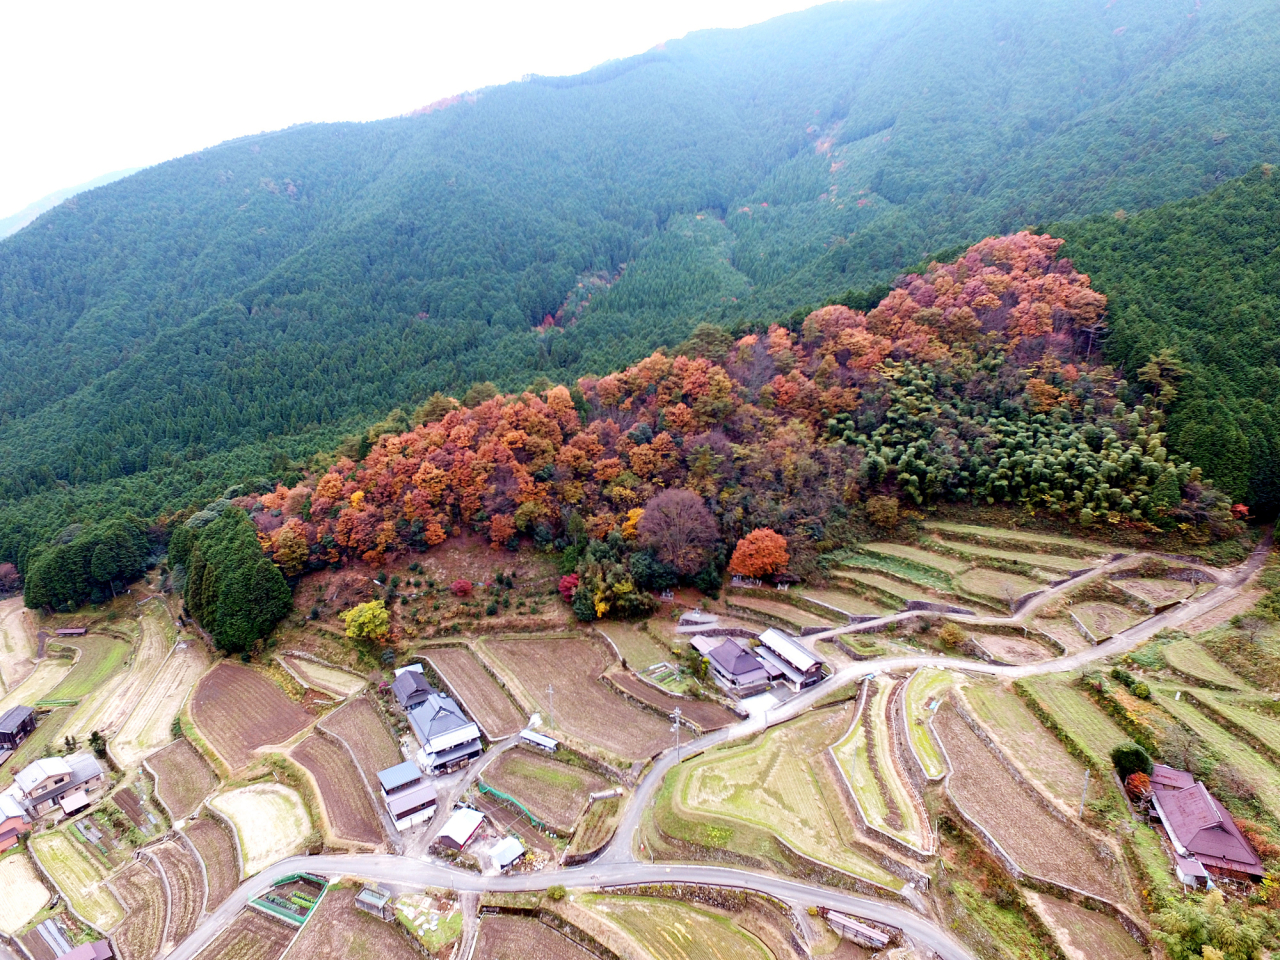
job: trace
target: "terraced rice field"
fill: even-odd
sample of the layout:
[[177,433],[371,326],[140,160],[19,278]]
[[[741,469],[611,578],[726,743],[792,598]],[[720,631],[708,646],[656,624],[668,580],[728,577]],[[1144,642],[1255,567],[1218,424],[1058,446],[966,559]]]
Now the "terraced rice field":
[[955,578],[956,586],[983,599],[994,602],[1005,607],[1011,607],[1014,601],[1025,594],[1044,589],[1044,583],[1013,574],[980,567],[976,567]]
[[1196,692],[1197,698],[1227,719],[1275,750],[1280,751],[1280,720],[1273,711],[1275,701],[1237,696],[1200,690]]
[[971,564],[942,553],[936,553],[923,548],[893,543],[871,543],[862,547],[863,551],[888,557],[892,557],[930,569],[944,576],[953,576],[964,572]]
[[1071,605],[1070,610],[1090,631],[1098,643],[1146,619],[1144,615],[1123,606],[1103,601],[1090,601]]
[[254,670],[224,661],[203,677],[191,697],[191,715],[204,739],[232,770],[242,769],[252,761],[258,748],[269,745],[283,744],[306,728],[315,719],[301,707],[286,697],[282,690]]
[[110,738],[122,728],[129,716],[148,690],[153,687],[158,673],[170,650],[170,638],[174,631],[170,623],[161,621],[152,611],[158,609],[153,606],[138,620],[138,638],[133,644],[127,669],[108,677],[80,702],[65,727],[63,734],[85,740],[93,730],[99,730]]
[[826,750],[846,733],[853,718],[852,705],[813,712],[773,728],[747,742],[710,751],[669,773],[671,814],[680,819],[713,823],[709,833],[732,850],[736,825],[777,837],[802,855],[898,891],[904,883],[854,848],[856,833],[852,814],[841,801],[841,789],[827,766]]
[[[673,741],[668,722],[629,702],[610,690],[599,678],[614,660],[601,640],[573,639],[497,641],[486,643],[483,652],[495,658],[518,682],[525,694],[556,727],[617,757],[633,761],[653,757]],[[549,685],[555,689],[553,710],[548,692]]]
[[1119,552],[1112,547],[1083,540],[1038,532],[979,526],[939,521],[924,523],[925,529],[937,532],[949,540],[967,540],[996,545],[1007,544],[1037,552],[1043,551],[1064,556],[1074,556],[1104,558]]
[[212,800],[210,805],[234,824],[242,847],[245,875],[251,876],[273,863],[297,852],[312,826],[303,802],[294,790],[277,783],[262,783],[248,786],[222,794]]
[[802,596],[813,601],[825,604],[851,616],[860,615],[882,616],[892,612],[889,608],[866,598],[842,590],[809,588],[805,588]]
[[996,838],[1001,847],[1027,872],[1091,892],[1117,903],[1126,898],[1126,887],[1119,864],[1103,860],[1098,854],[1095,841],[1052,816],[1013,777],[949,705],[944,705],[933,722],[951,761],[952,770],[946,785],[956,803]]
[[779,621],[798,629],[806,627],[831,627],[836,624],[833,618],[818,615],[785,602],[735,594],[730,594],[727,599],[733,606],[741,607]]
[[51,691],[47,699],[81,700],[102,689],[110,680],[121,672],[132,648],[130,644],[113,636],[91,633],[81,637],[61,638],[57,642],[64,646],[74,646],[82,652],[71,671],[61,683]]
[[480,923],[479,938],[475,956],[487,960],[596,960],[595,956],[548,926],[532,918],[508,915],[485,916]]
[[114,877],[113,884],[129,913],[112,934],[122,960],[152,960],[161,949],[164,933],[166,910],[166,896],[160,877],[142,861],[136,861]]
[[203,644],[194,640],[180,640],[175,643],[163,664],[112,741],[112,751],[122,765],[129,767],[172,740],[172,724],[195,683],[208,668],[209,656]]
[[8,711],[11,707],[23,704],[30,705],[46,697],[67,678],[72,668],[71,661],[52,658],[47,658],[36,665],[35,670],[0,699],[0,715]]
[[932,845],[931,833],[909,785],[905,782],[894,755],[889,705],[899,683],[886,679],[879,683],[874,696],[869,698],[845,737],[832,747],[832,753],[868,825],[920,850],[930,850]]
[[167,842],[148,848],[161,867],[171,896],[171,909],[165,950],[170,949],[183,940],[195,929],[203,908],[205,897],[205,884],[199,863],[185,843],[178,841]]
[[368,792],[351,757],[342,745],[322,734],[313,734],[293,749],[289,755],[310,773],[317,786],[330,831],[338,839],[374,847],[383,840],[380,820],[372,805]]
[[[385,922],[356,908],[355,903],[358,888],[332,888],[325,895],[301,934],[290,949],[289,956],[301,960],[420,960],[421,956],[398,924]],[[526,953],[519,960],[531,960]],[[479,952],[476,957],[488,957]]]
[[14,934],[29,922],[52,897],[26,853],[11,854],[0,862],[0,932]]
[[1070,685],[1068,681],[1054,677],[1041,677],[1022,681],[1063,730],[1093,762],[1099,770],[1110,770],[1110,751],[1119,744],[1129,740],[1128,736],[1082,692]]
[[1058,942],[1068,960],[1145,960],[1149,954],[1127,932],[1119,922],[1097,911],[1083,908],[1065,900],[1024,889],[1024,895]]
[[1226,689],[1239,691],[1249,689],[1249,684],[1215,659],[1197,641],[1188,639],[1171,643],[1161,647],[1161,652],[1170,667],[1184,676]]
[[623,930],[656,960],[772,960],[772,954],[759,939],[736,926],[727,918],[681,903],[659,899],[632,897],[600,897],[588,895],[580,898],[582,905]]
[[97,861],[93,860],[82,845],[74,841],[62,830],[43,832],[30,840],[30,848],[74,909],[89,922],[103,930],[110,930],[124,918],[124,910],[105,883],[105,870]]
[[615,834],[621,814],[621,798],[616,797],[592,802],[575,831],[571,841],[565,852],[567,856],[593,854],[607,844]]
[[1054,658],[1057,654],[1045,644],[1032,639],[1014,635],[996,634],[973,634],[970,638],[995,659],[1010,664],[1025,664],[1041,662]]
[[246,909],[197,956],[198,960],[279,960],[295,935],[297,928],[282,921],[271,919],[254,910]]
[[674,656],[668,648],[657,640],[640,624],[624,622],[610,622],[597,627],[609,640],[630,669],[640,671],[663,662],[671,662]]
[[946,593],[951,590],[951,578],[943,572],[904,561],[897,557],[871,552],[862,552],[843,561],[842,566],[851,570],[868,571],[885,574],[925,589]]
[[309,686],[342,698],[353,696],[365,687],[368,681],[347,671],[299,658],[283,657],[291,670],[301,678]]
[[154,753],[147,760],[147,765],[156,778],[158,797],[173,818],[180,819],[190,816],[205,798],[215,790],[218,784],[218,779],[206,760],[186,739],[182,738]]
[[916,671],[908,682],[904,703],[905,717],[911,747],[927,778],[938,779],[946,774],[946,767],[942,754],[929,728],[929,721],[933,714],[928,705],[938,700],[955,681],[955,676],[947,671],[924,668]]
[[604,778],[587,770],[557,761],[551,757],[517,747],[504,753],[484,771],[483,778],[489,785],[519,800],[537,817],[547,823],[561,836],[567,836],[587,805],[591,793],[606,790],[612,785]]
[[1196,592],[1196,585],[1181,581],[1158,578],[1133,578],[1113,581],[1116,587],[1144,601],[1157,606],[1189,598]]
[[380,719],[375,706],[365,698],[361,697],[350,701],[320,721],[319,728],[341,739],[351,751],[366,780],[371,786],[377,783],[376,775],[380,771],[399,764],[404,759],[398,745]]
[[519,732],[526,725],[526,718],[508,694],[489,673],[469,649],[460,646],[430,650],[427,657],[432,666],[491,741],[505,738]]
[[884,595],[897,601],[898,610],[910,600],[937,601],[941,598],[931,591],[907,584],[883,575],[861,570],[838,569],[829,571],[830,576],[837,582],[851,585],[851,589],[870,588],[870,595],[878,602],[886,601]]
[[1049,579],[1058,579],[1070,573],[1096,565],[1095,561],[1067,556],[1060,556],[1049,553],[1038,553],[971,544],[958,540],[945,540],[945,549],[972,559],[973,563],[980,563],[984,560],[996,560],[1022,564],[1040,570]]
[[213,818],[206,816],[188,824],[184,832],[197,851],[205,867],[208,884],[206,909],[211,912],[223,903],[240,882],[240,871],[234,837],[226,827]]
[[[1073,808],[1079,803],[1086,767],[1069,754],[1057,737],[1042,724],[1012,689],[999,682],[974,681],[966,684],[961,692],[972,713],[987,727],[1005,754],[1052,796],[1064,804]],[[1091,785],[1091,794],[1100,793],[1104,787],[1095,781]]]
[[0,601],[0,694],[6,693],[29,676],[34,668],[32,660],[36,652],[36,637],[21,597]]
[[1195,734],[1222,759],[1236,767],[1257,793],[1258,801],[1276,816],[1280,818],[1280,770],[1215,722],[1184,698],[1177,701],[1174,688],[1161,687],[1154,690],[1156,702]]

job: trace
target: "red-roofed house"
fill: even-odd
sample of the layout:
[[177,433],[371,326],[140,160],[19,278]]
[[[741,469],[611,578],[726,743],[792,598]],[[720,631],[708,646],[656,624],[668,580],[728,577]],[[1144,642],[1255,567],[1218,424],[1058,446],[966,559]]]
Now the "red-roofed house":
[[1193,781],[1191,786],[1180,788],[1173,787],[1153,790],[1152,803],[1175,848],[1176,871],[1181,882],[1197,887],[1209,875],[1247,881],[1258,882],[1265,876],[1265,870],[1258,856],[1244,837],[1225,808],[1207,790],[1202,783]]

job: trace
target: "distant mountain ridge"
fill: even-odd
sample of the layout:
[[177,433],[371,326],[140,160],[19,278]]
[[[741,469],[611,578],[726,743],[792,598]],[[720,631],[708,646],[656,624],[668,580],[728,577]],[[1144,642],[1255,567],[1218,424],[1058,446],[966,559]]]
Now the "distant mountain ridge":
[[[231,481],[262,473],[273,459],[297,457],[437,390],[458,390],[479,379],[519,389],[541,374],[556,380],[609,371],[686,337],[697,322],[763,322],[896,274],[932,251],[1027,225],[1192,197],[1280,153],[1280,116],[1269,94],[1280,78],[1280,39],[1258,28],[1271,8],[1259,0],[1089,0],[1028,6],[1008,0],[887,0],[831,4],[741,30],[708,30],[576,78],[541,78],[489,89],[444,111],[365,124],[316,124],[245,138],[148,169],[51,211],[0,246],[0,559],[20,559],[26,543],[72,518],[130,508],[145,516],[214,494]],[[577,290],[599,276],[615,277],[565,329],[544,328]]]
[[27,205],[16,213],[0,219],[0,240],[8,237],[17,232],[41,215],[71,197],[91,189],[106,185],[138,172],[142,168],[134,167],[111,172],[73,187],[63,188]]

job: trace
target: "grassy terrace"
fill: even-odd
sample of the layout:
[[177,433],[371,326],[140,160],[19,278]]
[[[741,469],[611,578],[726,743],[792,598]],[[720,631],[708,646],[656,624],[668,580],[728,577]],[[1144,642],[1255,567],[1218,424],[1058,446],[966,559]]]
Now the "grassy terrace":
[[1197,691],[1195,696],[1213,710],[1266,744],[1280,751],[1280,718],[1270,712],[1275,706],[1274,701],[1242,697],[1207,691]]
[[855,589],[859,586],[870,588],[869,592],[877,597],[882,594],[895,599],[902,603],[911,600],[920,600],[935,601],[939,599],[936,594],[882,575],[866,571],[843,570],[832,570],[830,575],[839,582],[850,584]]
[[802,594],[805,598],[827,605],[850,615],[883,615],[891,612],[887,607],[871,600],[843,590],[806,588]]
[[82,917],[102,930],[109,930],[124,918],[124,910],[104,881],[106,870],[92,858],[81,844],[75,841],[62,829],[41,834],[31,839],[31,848],[72,906]]
[[951,580],[947,574],[897,557],[875,552],[863,552],[843,561],[843,566],[856,570],[865,570],[884,574],[901,579],[917,586],[946,593],[951,591]]
[[71,641],[62,645],[78,647],[81,651],[80,658],[66,678],[47,695],[46,699],[57,699],[78,700],[93,692],[123,667],[131,650],[131,645],[113,637],[90,634],[82,637],[67,638]]
[[630,936],[650,955],[661,960],[771,960],[773,954],[756,937],[734,925],[728,918],[678,902],[642,897],[610,897],[588,894],[580,897],[578,903],[614,924]]
[[1053,717],[1070,738],[1078,745],[1100,770],[1110,769],[1110,751],[1117,745],[1129,739],[1112,720],[1081,691],[1070,685],[1068,680],[1056,677],[1039,677],[1023,681],[1041,704]]
[[950,553],[957,553],[970,558],[976,563],[985,559],[1024,564],[1043,571],[1046,577],[1056,578],[1077,570],[1093,565],[1091,561],[1075,557],[1011,550],[972,544],[957,540],[945,540],[940,543],[940,548]]
[[1197,641],[1188,639],[1166,645],[1161,648],[1161,652],[1170,667],[1187,677],[1231,690],[1239,691],[1249,689],[1249,684],[1216,660]]
[[970,564],[949,556],[916,547],[892,543],[871,543],[863,547],[864,552],[902,560],[949,575],[961,574]]
[[938,532],[949,540],[967,538],[994,545],[1009,544],[1038,551],[1043,550],[1069,556],[1102,558],[1117,552],[1121,552],[1107,546],[1078,539],[1037,532],[1023,531],[937,521],[924,524],[927,530]]
[[638,623],[621,621],[602,623],[598,626],[613,644],[619,654],[632,670],[642,670],[662,662],[675,662],[675,655],[665,648]]
[[931,700],[937,699],[955,680],[954,675],[946,671],[923,668],[916,671],[908,682],[904,704],[910,744],[927,777],[937,779],[945,775],[946,769],[942,753],[927,725],[933,712],[925,706]]

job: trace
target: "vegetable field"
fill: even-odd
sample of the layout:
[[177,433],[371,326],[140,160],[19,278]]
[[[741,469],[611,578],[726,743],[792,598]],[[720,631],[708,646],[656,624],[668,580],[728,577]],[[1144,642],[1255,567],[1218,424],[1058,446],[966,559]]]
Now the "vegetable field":
[[466,710],[476,721],[490,740],[498,740],[519,732],[525,725],[525,717],[503,688],[499,685],[469,649],[457,647],[447,647],[429,651],[427,658],[433,668],[444,680]]
[[197,960],[279,960],[296,933],[296,928],[283,922],[269,918],[254,910],[246,909],[197,956]]
[[180,738],[147,758],[147,767],[155,774],[157,795],[174,819],[189,817],[199,806],[201,802],[217,788],[218,779],[206,760],[185,738]]
[[532,918],[507,915],[484,916],[480,925],[479,938],[475,956],[487,960],[595,960],[595,956],[551,928]]
[[191,715],[205,740],[232,770],[242,769],[252,761],[258,748],[287,742],[310,724],[315,719],[300,706],[287,698],[278,687],[253,670],[224,661],[203,677],[194,692],[191,702]]
[[630,695],[669,716],[678,708],[682,711],[683,718],[697,726],[703,732],[707,732],[736,723],[739,718],[722,705],[714,702],[676,697],[657,689],[629,672],[618,671],[610,674],[610,681]]
[[243,850],[245,876],[252,876],[267,866],[296,852],[312,828],[305,806],[296,791],[277,783],[262,783],[248,786],[222,794],[212,800],[210,805],[235,825]]
[[309,772],[317,785],[330,831],[338,839],[374,847],[383,841],[383,836],[379,818],[373,807],[366,788],[347,750],[339,743],[322,734],[312,734],[293,749],[289,755]]
[[[290,951],[288,956],[302,960],[420,960],[421,956],[398,924],[385,922],[357,909],[354,904],[359,888],[330,888]],[[520,958],[526,960],[527,954]]]

